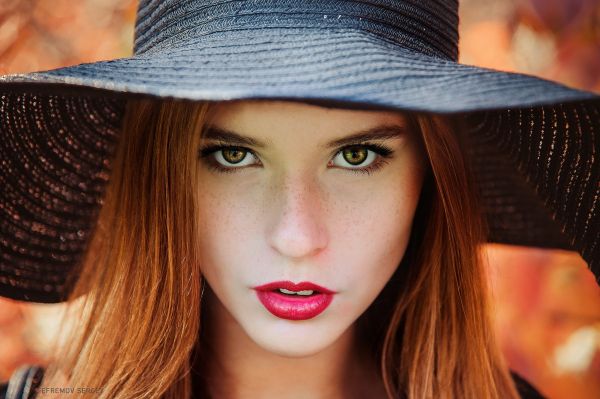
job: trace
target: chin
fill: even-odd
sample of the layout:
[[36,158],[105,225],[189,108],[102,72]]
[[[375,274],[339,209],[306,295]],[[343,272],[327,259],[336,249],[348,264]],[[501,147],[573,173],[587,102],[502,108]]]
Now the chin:
[[259,346],[263,349],[269,352],[280,356],[294,358],[300,358],[312,356],[326,349],[339,339],[347,329],[342,330],[329,328],[320,324],[316,320],[312,322],[307,320],[301,321],[277,320],[270,326],[264,322],[257,322],[255,327],[261,326],[258,328],[253,328],[247,332],[248,336]]

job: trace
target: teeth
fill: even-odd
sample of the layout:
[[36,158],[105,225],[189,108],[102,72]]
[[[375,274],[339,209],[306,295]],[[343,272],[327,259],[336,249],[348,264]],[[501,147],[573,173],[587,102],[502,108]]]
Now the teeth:
[[285,294],[296,295],[303,295],[307,296],[308,295],[312,295],[314,291],[312,290],[305,290],[299,291],[297,292],[281,288],[280,287],[279,291]]

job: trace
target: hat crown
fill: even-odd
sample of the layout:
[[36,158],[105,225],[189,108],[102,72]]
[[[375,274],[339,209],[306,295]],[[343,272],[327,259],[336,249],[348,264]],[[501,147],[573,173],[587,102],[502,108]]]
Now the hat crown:
[[301,0],[254,0],[238,1],[216,0],[140,0],[136,22],[134,52],[140,54],[197,37],[234,30],[242,30],[314,28],[333,31],[338,30],[361,30],[423,54],[454,61],[458,61],[458,0],[375,0],[365,1],[347,0],[343,1]]

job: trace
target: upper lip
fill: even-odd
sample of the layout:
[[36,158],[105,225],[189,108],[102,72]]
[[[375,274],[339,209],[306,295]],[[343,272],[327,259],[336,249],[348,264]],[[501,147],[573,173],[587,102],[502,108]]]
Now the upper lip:
[[313,283],[305,281],[297,283],[294,283],[290,281],[277,281],[254,287],[255,290],[264,291],[272,291],[281,288],[292,291],[312,290],[327,294],[334,294],[335,292],[326,288]]

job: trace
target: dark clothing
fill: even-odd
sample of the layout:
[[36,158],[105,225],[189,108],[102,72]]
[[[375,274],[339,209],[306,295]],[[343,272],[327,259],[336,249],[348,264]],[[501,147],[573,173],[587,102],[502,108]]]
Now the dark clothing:
[[[518,391],[522,399],[544,399],[544,397],[537,391],[524,379],[517,374],[513,372],[511,372],[514,381]],[[6,383],[0,383],[0,399],[6,399],[8,384]],[[196,399],[201,399],[200,397]],[[20,397],[17,399],[21,399]]]
[[518,391],[522,399],[544,399],[544,397],[524,379],[514,372],[511,371],[511,376],[512,376]]

